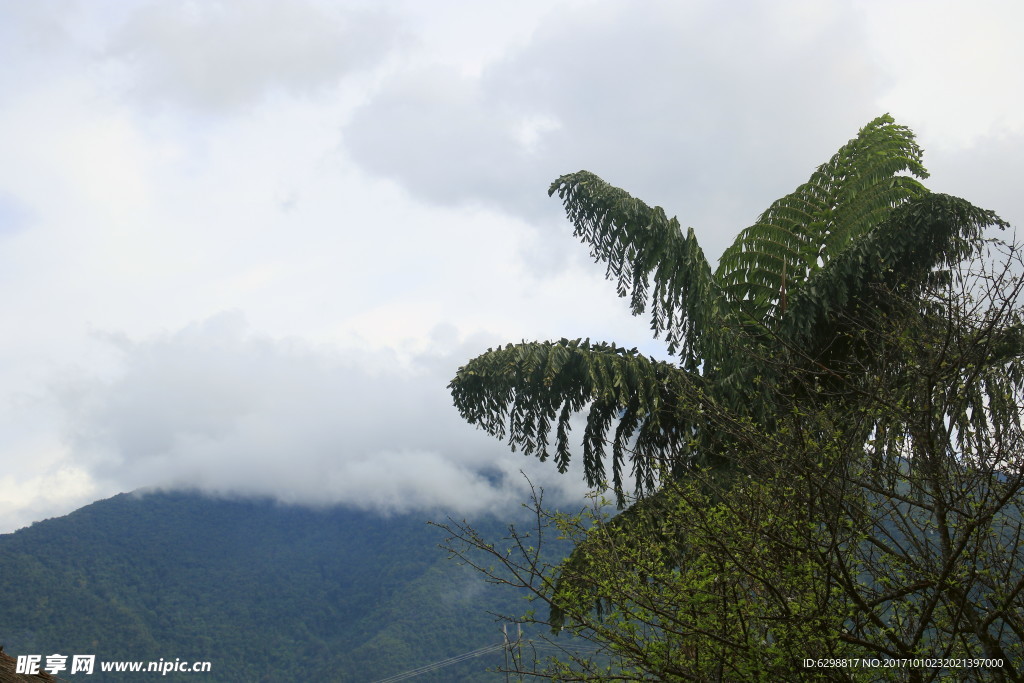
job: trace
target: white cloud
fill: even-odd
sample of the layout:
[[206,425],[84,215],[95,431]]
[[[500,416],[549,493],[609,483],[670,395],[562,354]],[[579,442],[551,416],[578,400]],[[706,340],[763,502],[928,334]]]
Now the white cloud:
[[[925,17],[913,1],[868,6],[852,2],[629,3],[618,0],[501,3],[280,0],[190,2],[54,1],[0,4],[0,85],[13,94],[0,107],[0,145],[8,162],[0,168],[0,315],[10,332],[0,337],[0,529],[23,523],[129,487],[172,485],[382,507],[497,504],[520,495],[518,467],[535,464],[460,422],[443,388],[455,367],[493,343],[567,336],[609,340],[659,353],[643,319],[632,319],[545,190],[556,176],[586,167],[693,226],[711,259],[771,201],[793,188],[865,123],[887,109],[918,132],[934,189],[959,194],[1018,223],[1024,214],[1019,184],[1024,107],[1019,69],[1021,10],[1004,2],[932,3]],[[534,473],[545,482],[581,485],[544,463]]]
[[337,84],[341,76],[376,63],[398,40],[394,22],[381,12],[353,9],[311,0],[217,0],[208,2],[150,3],[133,13],[111,38],[105,55],[124,64],[129,91],[145,102],[172,102],[202,110],[232,108],[254,104],[276,90],[295,95],[311,95]]
[[706,235],[712,257],[778,195],[802,181],[818,163],[878,113],[870,96],[881,75],[860,53],[864,44],[859,15],[845,9],[817,10],[804,6],[649,3],[640,11],[626,3],[593,3],[553,13],[524,45],[473,75],[433,64],[401,71],[356,113],[345,131],[345,145],[363,167],[400,182],[419,198],[447,204],[485,202],[534,220],[557,213],[557,203],[544,195],[547,184],[563,173],[586,168],[670,211]]
[[98,494],[103,495],[94,485],[87,471],[80,467],[65,465],[26,477],[7,474],[0,476],[0,532],[9,532],[43,519],[68,513],[79,507],[94,501]]
[[273,339],[252,334],[239,314],[224,314],[179,331],[140,341],[118,341],[124,368],[114,379],[80,379],[57,388],[68,416],[67,442],[71,460],[85,465],[98,490],[129,490],[148,486],[194,488],[215,493],[272,496],[290,502],[317,504],[339,503],[387,511],[432,508],[472,513],[519,504],[525,491],[517,469],[525,466],[553,489],[579,490],[579,482],[554,475],[551,466],[538,466],[460,421],[444,387],[477,342],[457,342],[451,331],[439,331],[438,342],[449,347],[444,353],[430,348],[404,364],[394,353],[326,350],[292,340]]
[[928,147],[971,147],[987,136],[1024,133],[1024,74],[1019,67],[1024,61],[1024,44],[1018,39],[1024,23],[1024,6],[999,0],[984,0],[970,3],[948,2],[932,3],[925,13],[914,1],[870,5],[870,51],[891,76],[889,87],[879,94],[879,101],[929,142]]

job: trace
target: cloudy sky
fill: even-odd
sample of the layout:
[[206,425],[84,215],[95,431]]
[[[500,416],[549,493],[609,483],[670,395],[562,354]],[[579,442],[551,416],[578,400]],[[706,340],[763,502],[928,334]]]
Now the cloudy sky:
[[866,122],[887,110],[918,133],[933,189],[961,195],[1017,224],[1024,220],[1024,75],[1024,5],[1014,2],[720,2],[367,0],[0,0],[0,318],[0,533],[129,489],[176,486],[318,504],[337,502],[385,510],[453,510],[468,514],[518,503],[524,496],[520,468],[545,486],[578,494],[583,482],[516,454],[460,421],[444,387],[460,364],[498,342],[564,337],[614,341],[665,355],[578,244],[547,186],[557,175],[585,168],[665,209],[695,230],[712,259],[773,200],[794,188]]

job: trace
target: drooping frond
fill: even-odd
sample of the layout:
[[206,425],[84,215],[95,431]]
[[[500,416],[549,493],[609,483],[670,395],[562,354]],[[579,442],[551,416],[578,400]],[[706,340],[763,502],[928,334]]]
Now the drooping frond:
[[766,325],[773,326],[780,314],[779,303],[784,292],[791,296],[809,275],[842,252],[847,245],[882,221],[893,208],[927,191],[913,177],[897,175],[906,171],[922,179],[928,175],[921,163],[921,151],[909,129],[895,124],[890,116],[884,115],[871,122],[792,193],[776,201],[761,215],[756,223],[743,231],[721,257],[715,278],[732,303]]
[[619,296],[630,296],[633,315],[638,315],[650,308],[652,329],[656,337],[664,332],[670,354],[683,347],[684,367],[691,371],[696,367],[703,337],[713,327],[712,320],[721,297],[712,277],[710,266],[691,228],[684,234],[676,217],[669,219],[661,207],[652,208],[620,189],[610,185],[592,173],[582,171],[560,177],[550,186],[549,195],[558,194],[575,229],[574,234],[590,246],[593,258],[607,263],[607,276],[616,280]]
[[517,448],[545,460],[553,453],[548,440],[554,431],[554,458],[560,472],[567,469],[570,458],[569,424],[574,415],[586,412],[583,445],[584,472],[589,486],[604,486],[606,444],[612,444],[612,486],[621,500],[623,493],[622,466],[627,459],[631,462],[639,494],[656,486],[660,468],[675,469],[687,456],[688,443],[693,437],[692,418],[681,412],[680,397],[696,391],[700,380],[676,367],[615,345],[563,339],[559,341],[512,344],[487,351],[460,368],[449,386],[455,403],[463,418]]

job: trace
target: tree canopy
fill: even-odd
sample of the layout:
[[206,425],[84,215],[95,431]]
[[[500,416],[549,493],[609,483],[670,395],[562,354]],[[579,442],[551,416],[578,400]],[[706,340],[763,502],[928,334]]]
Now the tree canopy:
[[[569,432],[575,415],[583,417],[582,461],[588,485],[611,488],[622,514],[609,518],[599,508],[587,522],[537,509],[539,540],[546,524],[578,543],[575,553],[555,567],[544,566],[516,534],[520,563],[458,527],[452,536],[494,557],[551,608],[543,623],[592,637],[622,660],[618,675],[764,681],[801,674],[798,657],[981,657],[997,680],[1021,680],[1013,669],[1024,655],[1024,434],[1020,420],[1024,394],[1024,279],[1020,248],[989,233],[1008,226],[997,215],[954,196],[929,192],[920,181],[927,177],[913,133],[886,115],[873,120],[792,193],[774,203],[726,249],[713,271],[691,230],[586,171],[563,176],[552,184],[579,236],[638,315],[649,314],[654,337],[665,338],[672,361],[662,361],[611,343],[571,340],[512,344],[489,350],[460,368],[450,385],[456,408],[470,422],[565,471],[574,452]],[[908,669],[910,680],[931,680],[952,670],[946,665]],[[589,662],[559,674],[597,675]]]
[[617,283],[619,296],[629,297],[634,315],[649,313],[654,337],[663,336],[676,363],[663,362],[614,344],[564,339],[554,342],[523,342],[489,350],[459,369],[450,386],[455,405],[465,419],[543,461],[552,455],[562,472],[571,458],[570,429],[574,414],[586,414],[582,447],[585,478],[592,487],[606,481],[609,444],[611,485],[621,506],[626,490],[623,469],[628,461],[638,496],[654,492],[662,475],[678,476],[694,465],[721,465],[728,446],[705,423],[706,412],[677,400],[685,394],[770,424],[777,407],[771,388],[778,379],[775,360],[785,355],[827,377],[850,372],[870,373],[875,351],[852,340],[849,322],[862,310],[886,310],[893,287],[906,294],[918,294],[980,245],[984,227],[1006,225],[998,216],[959,198],[928,192],[917,178],[927,177],[913,133],[885,114],[867,125],[791,194],[776,201],[725,250],[714,272],[691,229],[685,231],[659,207],[652,208],[585,170],[560,177],[548,192],[560,196],[577,235]]

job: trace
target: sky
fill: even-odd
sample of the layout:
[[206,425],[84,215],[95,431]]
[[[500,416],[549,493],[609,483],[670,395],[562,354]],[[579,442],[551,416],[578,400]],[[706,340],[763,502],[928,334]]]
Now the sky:
[[870,120],[887,111],[917,133],[933,190],[960,195],[1018,225],[1024,218],[1024,43],[1024,5],[1014,2],[815,1],[435,0],[0,0],[0,319],[0,533],[124,491],[152,488],[194,489],[225,496],[269,496],[288,503],[474,515],[514,508],[528,495],[525,475],[555,496],[572,498],[586,491],[578,469],[563,475],[472,428],[458,417],[445,387],[459,366],[495,344],[588,336],[667,356],[580,244],[547,186],[561,174],[587,169],[693,227],[711,261],[775,199],[791,191]]

